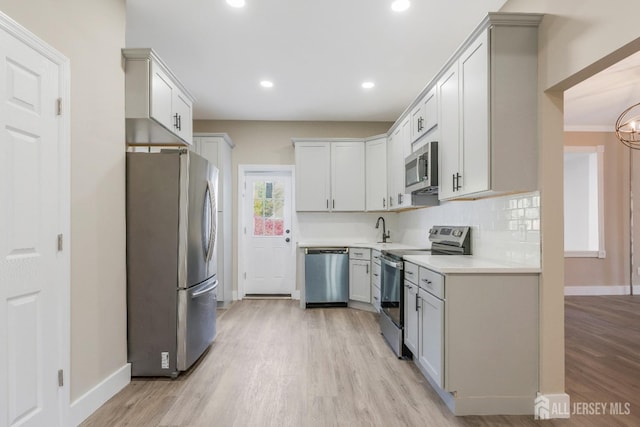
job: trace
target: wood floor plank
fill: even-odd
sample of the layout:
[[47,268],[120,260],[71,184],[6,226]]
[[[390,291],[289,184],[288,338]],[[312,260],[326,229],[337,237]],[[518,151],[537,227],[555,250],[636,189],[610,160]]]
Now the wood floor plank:
[[628,415],[576,415],[568,420],[535,421],[532,416],[454,417],[412,362],[396,358],[380,334],[375,313],[343,308],[300,309],[297,300],[244,300],[223,311],[218,322],[219,330],[215,343],[191,370],[175,379],[136,379],[84,422],[81,427],[153,426],[174,427],[319,426],[478,426],[587,426],[640,426],[640,297],[571,297],[566,299],[566,388],[574,403],[605,402],[630,402],[632,414]]

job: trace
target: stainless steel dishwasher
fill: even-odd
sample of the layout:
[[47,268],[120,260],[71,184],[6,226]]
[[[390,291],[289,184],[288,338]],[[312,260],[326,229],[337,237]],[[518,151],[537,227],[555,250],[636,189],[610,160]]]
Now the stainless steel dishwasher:
[[348,248],[340,247],[342,248],[309,248],[305,250],[305,299],[306,307],[320,307],[335,306],[342,307],[347,306],[349,295],[349,261]]

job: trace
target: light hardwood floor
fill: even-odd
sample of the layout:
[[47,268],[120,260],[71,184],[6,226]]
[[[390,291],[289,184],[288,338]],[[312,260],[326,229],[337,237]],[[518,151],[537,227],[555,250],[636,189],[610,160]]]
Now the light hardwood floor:
[[206,355],[186,374],[175,379],[136,379],[83,423],[82,427],[127,426],[225,427],[230,426],[549,426],[640,426],[640,420],[640,331],[640,297],[604,298],[605,307],[595,297],[567,297],[567,391],[575,402],[631,402],[631,415],[614,417],[609,415],[575,416],[568,420],[536,421],[530,416],[454,417],[448,410],[411,362],[395,358],[380,334],[375,314],[351,309],[320,309],[300,310],[298,301],[278,300],[245,300],[234,304],[220,316],[218,337]]

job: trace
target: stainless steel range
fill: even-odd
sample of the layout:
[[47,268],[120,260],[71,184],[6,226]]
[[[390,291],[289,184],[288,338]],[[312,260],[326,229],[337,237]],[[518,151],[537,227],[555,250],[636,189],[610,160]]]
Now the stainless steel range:
[[471,255],[471,231],[469,226],[434,226],[429,232],[429,239],[431,243],[431,249],[393,250],[383,250],[381,258],[381,311],[379,320],[382,333],[396,355],[402,358],[403,352],[404,295],[403,289],[404,279],[404,256],[425,254],[440,255]]

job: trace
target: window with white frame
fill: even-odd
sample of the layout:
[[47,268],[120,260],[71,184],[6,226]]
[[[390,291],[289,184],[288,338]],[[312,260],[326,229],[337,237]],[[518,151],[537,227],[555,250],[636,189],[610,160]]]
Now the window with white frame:
[[603,258],[606,256],[604,242],[603,165],[604,146],[567,146],[564,150],[564,233],[565,257],[594,257]]

